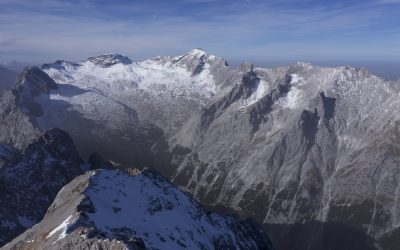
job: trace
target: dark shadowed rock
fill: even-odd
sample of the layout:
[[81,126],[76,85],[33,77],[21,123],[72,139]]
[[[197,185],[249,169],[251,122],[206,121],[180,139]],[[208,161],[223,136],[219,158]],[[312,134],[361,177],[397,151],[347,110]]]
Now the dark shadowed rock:
[[16,154],[15,149],[8,149],[8,152],[13,152],[11,157],[6,158],[3,165],[0,169],[0,203],[2,204],[0,210],[0,245],[3,245],[15,237],[41,220],[60,189],[74,178],[83,173],[82,168],[83,163],[70,137],[63,131],[56,129],[52,129],[44,133],[39,139],[28,146],[24,152]]

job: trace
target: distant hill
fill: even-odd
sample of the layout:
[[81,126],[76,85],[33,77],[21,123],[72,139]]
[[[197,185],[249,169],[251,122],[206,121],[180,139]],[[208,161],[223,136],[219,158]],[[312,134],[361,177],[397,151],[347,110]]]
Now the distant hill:
[[6,68],[2,66],[0,66],[0,93],[1,93],[7,88],[11,86],[15,79],[17,75],[17,73]]

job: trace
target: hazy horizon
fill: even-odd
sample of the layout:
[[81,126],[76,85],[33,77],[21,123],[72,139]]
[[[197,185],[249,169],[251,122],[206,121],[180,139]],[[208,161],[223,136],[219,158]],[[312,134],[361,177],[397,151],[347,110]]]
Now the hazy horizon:
[[[242,60],[232,59],[227,58],[222,55],[215,54],[218,56],[225,58],[230,66],[236,67],[245,62],[250,62],[257,66],[269,68],[287,66],[294,63],[299,62],[303,62],[310,63],[315,66],[334,67],[348,66],[352,67],[361,68],[366,68],[370,72],[375,75],[391,81],[395,81],[400,79],[400,60],[396,61],[365,61],[343,60],[307,60],[303,59],[283,60],[276,60],[274,61],[266,59],[264,60],[252,60],[249,58],[243,58]],[[17,73],[24,65],[41,66],[42,64],[55,62],[57,60],[66,60],[63,58],[59,58],[49,61],[38,61],[34,62],[13,60],[6,62],[0,62],[0,64],[12,70]],[[143,58],[137,59],[128,55],[126,55],[134,61],[138,61],[145,60],[150,58]],[[78,62],[87,59],[85,58],[81,58],[78,60],[70,60],[74,62]],[[18,64],[10,67],[7,67],[7,64]],[[171,54],[170,56],[175,56],[180,54]],[[186,52],[179,53],[182,54]]]
[[160,55],[177,55],[194,48],[201,47],[210,53],[225,57],[232,61],[242,60],[261,61],[349,61],[400,61],[400,0],[368,0],[364,1],[348,0],[330,1],[304,0],[274,0],[270,1],[254,0],[233,1],[215,0],[135,1],[121,0],[114,1],[72,0],[67,1],[55,0],[32,1],[28,0],[0,0],[0,61],[49,62],[59,59],[75,61],[95,55],[111,52],[116,52],[128,55],[135,61]]

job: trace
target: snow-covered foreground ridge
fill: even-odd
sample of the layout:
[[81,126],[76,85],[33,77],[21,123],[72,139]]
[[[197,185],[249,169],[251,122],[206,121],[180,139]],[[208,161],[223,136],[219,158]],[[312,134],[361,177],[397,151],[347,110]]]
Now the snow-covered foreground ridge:
[[258,226],[249,221],[240,222],[235,218],[206,212],[200,205],[174,187],[165,179],[152,170],[145,170],[141,172],[134,170],[123,171],[111,170],[97,170],[88,172],[78,177],[62,189],[49,209],[43,221],[36,225],[5,247],[7,249],[14,246],[25,249],[38,247],[42,249],[65,249],[71,246],[82,249],[100,247],[119,249],[266,249],[272,249],[269,241]]

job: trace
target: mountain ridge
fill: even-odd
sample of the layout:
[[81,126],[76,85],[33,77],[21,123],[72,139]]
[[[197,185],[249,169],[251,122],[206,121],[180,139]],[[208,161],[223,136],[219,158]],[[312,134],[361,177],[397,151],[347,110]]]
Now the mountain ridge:
[[[35,247],[50,249],[63,249],[70,246],[85,248],[101,247],[117,249],[184,249],[188,248],[197,249],[229,248],[242,249],[272,249],[271,244],[258,227],[250,222],[237,222],[233,217],[223,217],[214,213],[205,213],[199,205],[176,189],[165,179],[160,176],[154,171],[148,169],[141,172],[135,171],[100,170],[90,171],[76,178],[62,189],[48,211],[42,222],[20,236],[3,249],[25,249]],[[117,193],[124,194],[119,199]]]

